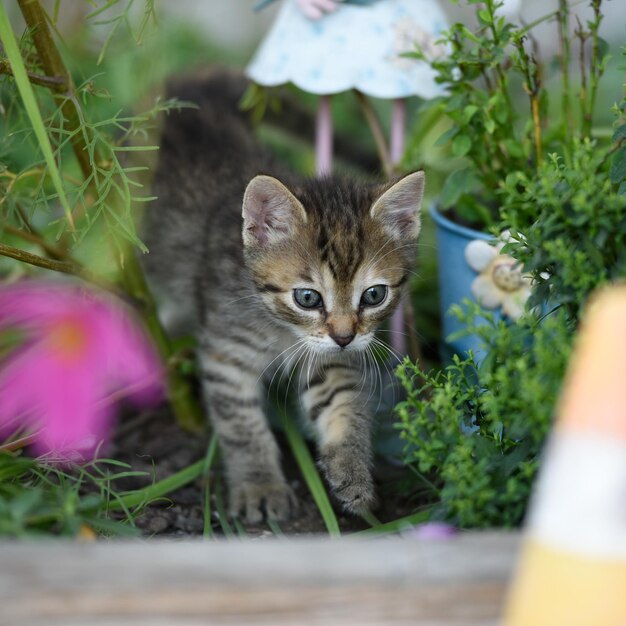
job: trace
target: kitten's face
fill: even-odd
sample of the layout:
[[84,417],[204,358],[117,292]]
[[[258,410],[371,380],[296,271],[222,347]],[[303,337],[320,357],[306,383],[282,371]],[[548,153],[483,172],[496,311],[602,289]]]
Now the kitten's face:
[[423,188],[423,174],[419,172],[406,177],[383,193],[372,188],[359,188],[340,181],[315,181],[292,194],[281,183],[268,177],[256,177],[250,185],[244,200],[244,239],[247,262],[262,300],[280,322],[287,326],[315,352],[324,353],[364,350],[371,341],[376,327],[392,313],[398,303],[415,258],[415,248],[419,227],[419,209]]

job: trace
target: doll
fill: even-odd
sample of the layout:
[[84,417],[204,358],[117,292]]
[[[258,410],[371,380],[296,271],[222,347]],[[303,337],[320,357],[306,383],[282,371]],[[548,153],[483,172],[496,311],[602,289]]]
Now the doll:
[[[410,96],[433,98],[441,93],[441,87],[435,83],[434,72],[426,62],[401,56],[419,47],[429,59],[445,53],[445,49],[437,44],[440,34],[447,26],[445,17],[436,0],[290,0],[285,0],[276,19],[247,69],[248,76],[258,84],[269,87],[291,82],[303,90],[320,96],[317,116],[315,145],[316,171],[318,177],[330,173],[332,165],[332,122],[330,100],[332,94],[354,89],[368,96],[393,100],[389,153],[392,164],[399,162],[404,150],[406,98]],[[401,305],[391,322],[392,347],[400,353],[406,353]]]

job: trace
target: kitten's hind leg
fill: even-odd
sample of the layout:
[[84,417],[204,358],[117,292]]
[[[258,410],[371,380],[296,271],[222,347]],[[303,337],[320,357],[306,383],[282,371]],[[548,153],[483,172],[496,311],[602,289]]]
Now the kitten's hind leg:
[[355,364],[346,361],[323,365],[311,375],[302,392],[302,401],[307,415],[318,436],[320,455],[320,465],[335,495],[349,512],[357,513],[371,509],[376,501],[371,470],[372,461],[371,438],[371,416],[366,404],[362,370]]
[[266,421],[262,406],[262,396],[258,381],[259,374],[254,367],[229,355],[204,347],[199,355],[205,401],[219,441],[229,492],[229,513],[234,517],[241,517],[251,524],[259,523],[265,518],[278,521],[287,519],[295,509],[297,502],[281,471],[279,449]]

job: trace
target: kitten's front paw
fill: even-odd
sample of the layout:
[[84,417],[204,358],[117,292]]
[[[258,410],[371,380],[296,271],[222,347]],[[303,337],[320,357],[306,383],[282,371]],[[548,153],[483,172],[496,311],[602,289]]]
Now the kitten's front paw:
[[324,451],[320,461],[320,465],[335,495],[347,511],[354,513],[359,513],[370,510],[376,506],[376,499],[374,486],[368,463],[350,446],[337,446]]
[[283,521],[289,518],[297,509],[297,499],[290,487],[282,480],[276,479],[276,481],[260,483],[246,480],[230,485],[230,503],[229,512],[232,517],[241,517],[249,524],[257,524],[265,520]]

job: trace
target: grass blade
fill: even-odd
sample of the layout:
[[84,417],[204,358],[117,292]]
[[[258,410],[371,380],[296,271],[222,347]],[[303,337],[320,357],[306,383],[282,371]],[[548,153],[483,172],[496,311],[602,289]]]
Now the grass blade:
[[70,207],[66,196],[61,177],[44,124],[20,51],[3,4],[0,1],[0,37],[18,89],[28,116],[31,122],[34,132],[48,168],[49,174],[72,230],[76,231]]
[[267,520],[267,524],[274,536],[281,538],[285,538],[286,536],[285,534],[280,527],[278,523],[272,520]]
[[245,528],[242,523],[238,518],[235,518],[232,520],[236,530],[239,537],[240,538],[244,538],[248,536],[248,534]]
[[202,459],[180,471],[141,490],[135,490],[122,496],[109,504],[109,509],[114,510],[126,507],[130,508],[141,505],[157,498],[163,497],[172,492],[186,485],[202,475],[206,464],[206,459]]
[[204,479],[203,498],[203,537],[213,537],[213,530],[211,524],[211,496],[209,472],[217,457],[218,446],[217,437],[214,433],[210,441],[204,461],[203,472]]
[[381,524],[374,514],[368,511],[363,511],[360,515],[362,519],[366,522],[374,529],[378,528]]
[[298,464],[299,468],[312,495],[328,531],[331,536],[336,537],[341,534],[338,523],[327,494],[314,462],[303,438],[294,422],[285,412],[281,411],[284,430],[292,452]]
[[354,536],[364,536],[378,534],[385,534],[396,533],[405,530],[414,526],[428,521],[431,512],[430,508],[390,522],[376,525],[369,529],[353,533]]
[[221,481],[218,480],[216,484],[215,494],[216,506],[217,512],[219,516],[219,520],[223,533],[226,538],[233,538],[235,534],[228,521],[228,517],[223,503]]
[[202,492],[203,504],[203,538],[212,538],[214,534],[211,522],[211,504],[210,499],[211,495],[210,488],[210,480],[205,476],[204,487]]

